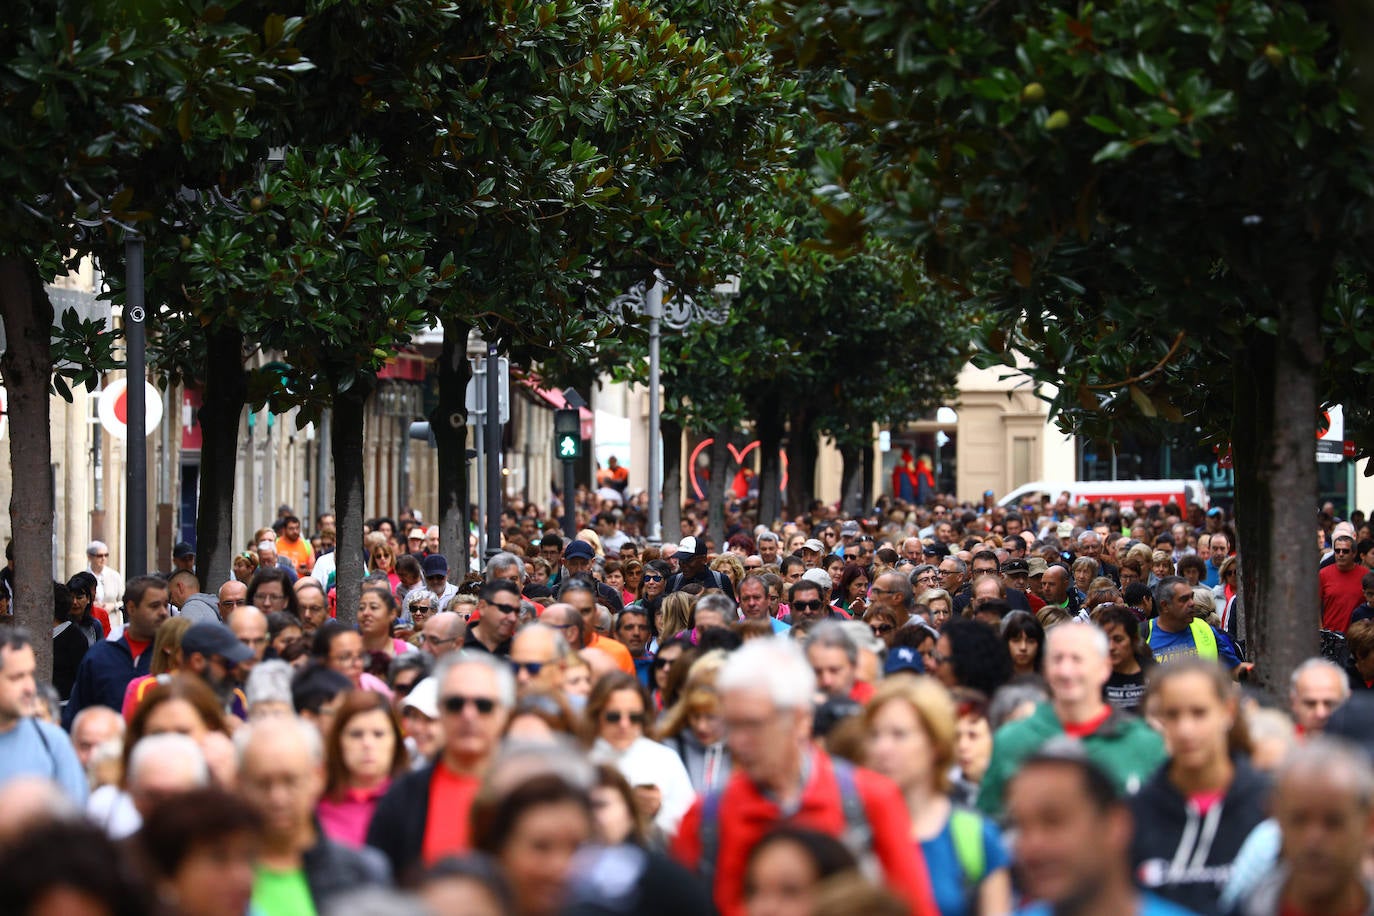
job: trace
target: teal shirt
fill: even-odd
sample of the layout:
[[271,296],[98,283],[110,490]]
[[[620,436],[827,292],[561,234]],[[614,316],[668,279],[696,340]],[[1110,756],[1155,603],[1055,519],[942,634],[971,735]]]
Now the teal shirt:
[[[1115,712],[1095,731],[1082,740],[1088,757],[1114,779],[1119,790],[1126,796],[1135,794],[1167,758],[1162,738],[1141,719]],[[991,760],[980,787],[978,807],[989,816],[1001,818],[1006,784],[1025,760],[1052,738],[1065,733],[1051,703],[1042,703],[1029,718],[1005,724],[996,732]]]

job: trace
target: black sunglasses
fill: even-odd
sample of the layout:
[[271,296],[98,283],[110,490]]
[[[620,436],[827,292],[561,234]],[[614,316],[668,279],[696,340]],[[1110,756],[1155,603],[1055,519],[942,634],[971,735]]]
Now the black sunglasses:
[[824,604],[819,600],[806,602],[799,601],[791,603],[790,607],[799,610],[819,610]]
[[652,666],[655,670],[665,668],[672,665],[676,659],[662,658],[660,657],[653,659]]
[[877,635],[882,635],[893,631],[896,628],[890,624],[880,624],[876,625],[870,625],[870,630]]
[[489,606],[496,609],[503,614],[519,614],[523,608],[519,604],[513,605],[502,604],[498,602],[493,601],[488,603]]
[[515,673],[526,672],[531,676],[535,676],[539,675],[545,663],[535,662],[512,662]]
[[643,577],[643,581],[650,582],[659,582],[664,580],[663,575],[653,574],[645,574]]
[[608,711],[603,714],[603,720],[609,724],[618,724],[623,720],[627,718],[630,724],[642,726],[646,719],[645,713],[625,713],[618,711]]
[[462,715],[469,703],[475,706],[478,713],[482,715],[489,715],[496,709],[496,701],[486,697],[468,697],[460,695],[453,695],[444,698],[442,704],[445,712],[455,715]]

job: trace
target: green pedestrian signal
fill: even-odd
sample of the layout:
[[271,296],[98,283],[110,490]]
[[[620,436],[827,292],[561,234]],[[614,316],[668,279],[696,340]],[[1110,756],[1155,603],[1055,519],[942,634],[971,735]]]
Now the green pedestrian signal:
[[579,412],[574,409],[558,409],[554,415],[555,451],[557,459],[564,461],[572,461],[583,457],[583,442],[581,434],[581,425]]
[[579,437],[574,435],[565,434],[558,437],[557,447],[558,457],[564,460],[572,460],[581,456],[581,441]]

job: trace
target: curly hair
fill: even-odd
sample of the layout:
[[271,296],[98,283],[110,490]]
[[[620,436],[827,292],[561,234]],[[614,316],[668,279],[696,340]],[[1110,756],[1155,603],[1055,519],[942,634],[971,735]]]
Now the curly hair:
[[990,696],[1011,679],[1013,667],[1008,649],[997,631],[982,623],[964,618],[953,618],[945,626],[941,635],[948,639],[951,647],[951,661],[957,685],[974,689]]

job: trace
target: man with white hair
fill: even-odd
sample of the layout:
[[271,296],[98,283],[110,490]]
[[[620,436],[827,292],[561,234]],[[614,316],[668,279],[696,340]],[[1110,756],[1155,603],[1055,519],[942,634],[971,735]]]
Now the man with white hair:
[[911,840],[909,820],[899,789],[885,778],[831,757],[811,741],[816,682],[811,667],[799,647],[784,636],[751,640],[727,660],[716,681],[734,770],[724,789],[699,797],[682,822],[671,848],[674,856],[708,883],[720,914],[734,916],[743,912],[744,870],[750,850],[769,830],[782,823],[822,831],[853,844],[856,857],[876,857],[890,887],[904,897],[914,912],[932,913],[937,911],[920,845]]
[[1350,696],[1350,683],[1343,669],[1324,658],[1310,658],[1298,666],[1291,675],[1289,696],[1290,710],[1300,736],[1311,737],[1322,732],[1331,716]]
[[90,796],[86,815],[113,839],[120,840],[138,832],[143,821],[156,806],[167,799],[210,784],[210,772],[204,753],[195,740],[180,733],[168,732],[145,737],[134,746],[129,756],[124,791],[113,785],[103,786]]
[[233,738],[239,757],[239,789],[246,801],[260,812],[264,827],[253,890],[252,910],[268,915],[322,912],[333,899],[365,886],[390,883],[390,872],[383,857],[372,849],[350,849],[323,836],[314,814],[325,785],[323,742],[317,729],[297,717],[277,717],[249,723],[238,730]]
[[1098,626],[1071,620],[1046,631],[1044,674],[1052,693],[1050,702],[1039,705],[1030,717],[1004,725],[995,735],[992,757],[980,787],[978,806],[991,817],[1001,815],[1005,785],[1021,763],[1052,739],[1066,734],[1081,741],[1088,757],[1110,775],[1123,793],[1133,796],[1166,758],[1162,738],[1141,719],[1117,712],[1103,700],[1103,688],[1112,672],[1107,636]]

